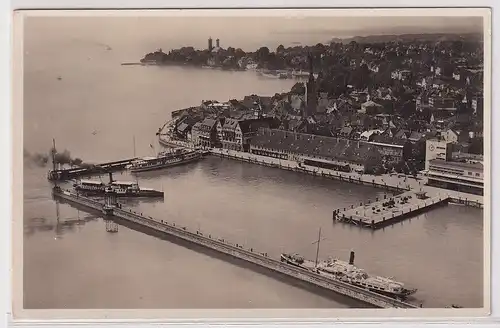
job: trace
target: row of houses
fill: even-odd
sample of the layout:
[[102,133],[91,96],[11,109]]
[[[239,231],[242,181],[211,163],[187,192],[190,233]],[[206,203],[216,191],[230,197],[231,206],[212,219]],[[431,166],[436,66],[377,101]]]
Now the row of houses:
[[259,128],[275,128],[277,124],[274,118],[264,117],[259,117],[238,119],[221,117],[217,118],[211,118],[209,117],[195,123],[190,126],[188,117],[177,124],[177,133],[186,139],[190,141],[196,146],[210,148],[215,147],[239,151],[248,151],[251,138],[256,135]]

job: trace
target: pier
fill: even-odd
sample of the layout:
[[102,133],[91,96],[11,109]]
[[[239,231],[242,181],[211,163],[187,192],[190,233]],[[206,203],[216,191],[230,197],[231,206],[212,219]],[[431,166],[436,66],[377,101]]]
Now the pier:
[[451,198],[447,196],[438,195],[433,197],[428,197],[425,192],[408,191],[398,195],[388,197],[386,194],[383,199],[377,199],[373,202],[361,203],[357,208],[353,205],[349,208],[337,209],[333,211],[333,218],[334,222],[343,222],[365,228],[376,230],[397,222],[410,218],[429,210],[434,207],[447,204]]
[[48,172],[48,179],[52,181],[61,181],[68,180],[80,177],[86,177],[90,176],[95,175],[105,174],[118,171],[122,171],[136,159],[136,158],[122,160],[104,163],[100,164],[90,165],[87,167],[72,168],[64,169],[54,169]]
[[339,281],[333,280],[299,267],[293,266],[272,258],[263,252],[258,252],[252,248],[247,248],[240,244],[235,244],[199,231],[191,231],[184,227],[162,220],[155,219],[122,207],[116,203],[116,196],[113,192],[107,195],[104,203],[63,190],[56,186],[53,190],[53,196],[88,209],[98,211],[110,218],[114,217],[143,227],[202,247],[249,263],[257,266],[298,280],[329,291],[346,296],[365,303],[381,308],[417,308],[416,305],[382,295]]

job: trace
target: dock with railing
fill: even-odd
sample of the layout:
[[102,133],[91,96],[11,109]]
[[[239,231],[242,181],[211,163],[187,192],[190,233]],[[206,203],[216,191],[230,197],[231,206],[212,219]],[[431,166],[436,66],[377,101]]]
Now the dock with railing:
[[311,271],[282,262],[269,256],[264,252],[260,252],[237,243],[230,242],[199,231],[190,231],[189,229],[164,220],[158,220],[122,207],[116,203],[116,197],[111,193],[106,196],[104,203],[55,187],[53,191],[53,196],[86,208],[102,212],[107,218],[112,217],[127,221],[153,231],[178,238],[182,240],[202,247],[246,262],[279,274],[284,275],[326,290],[349,297],[362,302],[381,308],[417,308],[416,305],[400,300],[395,299],[361,288],[339,281],[330,279]]
[[334,222],[342,222],[358,226],[363,228],[367,228],[375,230],[418,215],[434,207],[447,204],[449,201],[449,197],[445,195],[436,195],[432,197],[426,196],[424,192],[409,191],[398,195],[392,196],[385,196],[381,199],[376,198],[374,202],[361,203],[356,208],[353,204],[350,208],[337,209],[333,211],[333,218]]

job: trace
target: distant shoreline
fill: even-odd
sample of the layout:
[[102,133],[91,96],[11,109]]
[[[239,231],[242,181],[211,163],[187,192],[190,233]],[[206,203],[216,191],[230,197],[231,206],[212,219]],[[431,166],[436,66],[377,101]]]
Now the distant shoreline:
[[157,66],[161,67],[166,66],[187,67],[203,69],[209,69],[227,71],[248,71],[247,69],[233,68],[228,68],[215,66],[197,65],[191,65],[180,63],[168,63],[146,62],[124,62],[120,64],[122,65],[120,66]]

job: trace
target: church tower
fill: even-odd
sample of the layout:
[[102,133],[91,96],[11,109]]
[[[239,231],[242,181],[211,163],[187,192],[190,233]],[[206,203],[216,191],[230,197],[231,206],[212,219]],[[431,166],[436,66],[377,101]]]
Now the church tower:
[[306,92],[306,103],[304,116],[307,117],[312,116],[316,114],[317,102],[317,97],[316,82],[313,73],[313,60],[312,55],[309,54],[308,58],[309,62],[309,78],[305,88]]
[[211,37],[209,37],[208,42],[208,50],[211,52],[213,48],[213,41]]

